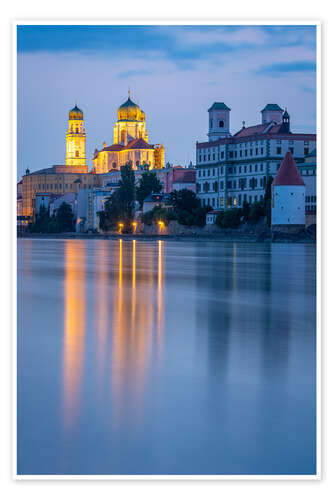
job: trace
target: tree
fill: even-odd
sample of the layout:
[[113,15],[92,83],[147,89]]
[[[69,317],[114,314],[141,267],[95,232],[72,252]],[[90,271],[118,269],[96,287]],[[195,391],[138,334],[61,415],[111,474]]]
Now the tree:
[[247,220],[250,212],[250,206],[248,202],[246,201],[243,202],[242,214],[244,217],[245,221]]
[[130,164],[125,164],[121,169],[121,179],[119,182],[119,188],[105,201],[105,210],[99,213],[101,229],[105,231],[111,229],[115,229],[121,221],[124,225],[124,232],[127,232],[131,230],[131,223],[133,219],[135,196],[135,177]]
[[144,172],[140,180],[139,186],[136,189],[136,197],[140,204],[142,208],[144,199],[152,193],[160,193],[163,187],[161,183],[157,177],[155,172],[151,172],[147,171],[149,172]]
[[180,224],[191,226],[196,225],[203,226],[203,220],[208,210],[208,206],[204,208],[200,206],[200,201],[192,190],[184,189],[178,191],[173,191],[170,195],[170,200],[172,205],[173,205],[177,220]]
[[33,223],[29,226],[29,230],[32,232],[43,233],[48,233],[49,231],[50,218],[48,209],[46,209],[44,205],[41,205],[40,208],[39,212],[36,214],[36,218],[34,223]]
[[230,209],[232,210],[223,211],[219,213],[216,219],[216,223],[219,227],[224,228],[236,228],[240,225],[241,213],[241,209]]
[[255,202],[250,208],[249,214],[248,217],[248,221],[254,224],[254,223],[258,222],[259,219],[266,214],[265,208],[263,204],[259,202]]
[[271,224],[271,188],[273,180],[273,176],[269,176],[266,186],[264,198],[264,203],[265,211],[267,219],[267,223],[270,228]]
[[55,217],[59,232],[71,232],[75,230],[75,224],[74,215],[71,207],[72,206],[65,202],[63,202],[60,206],[56,213]]

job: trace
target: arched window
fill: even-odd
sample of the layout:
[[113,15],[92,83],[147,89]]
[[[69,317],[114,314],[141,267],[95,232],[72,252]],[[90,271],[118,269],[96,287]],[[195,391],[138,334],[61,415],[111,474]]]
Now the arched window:
[[79,155],[79,153],[78,149],[75,153],[75,155],[78,159]]
[[112,164],[112,168],[115,169],[116,169],[116,162],[113,162]]
[[222,120],[219,121],[219,126],[220,128],[224,128],[224,121]]
[[121,142],[124,143],[125,141],[125,130],[122,130],[121,133]]
[[76,133],[80,132],[79,131],[78,127],[76,127]]

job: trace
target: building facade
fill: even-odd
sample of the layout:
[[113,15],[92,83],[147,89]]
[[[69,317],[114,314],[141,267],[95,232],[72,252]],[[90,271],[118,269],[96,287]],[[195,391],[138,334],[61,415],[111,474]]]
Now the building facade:
[[148,141],[148,133],[146,129],[146,117],[144,111],[130,99],[130,93],[127,101],[118,108],[117,117],[118,118],[114,126],[113,137],[113,144],[108,146],[105,141],[101,150],[95,149],[93,160],[93,172],[98,174],[105,173],[114,170],[120,170],[120,167],[130,162],[134,171],[140,167],[138,166],[146,165],[149,170],[154,168],[159,169],[164,168],[164,146],[161,144],[151,145]]
[[292,133],[290,125],[290,117],[287,111],[283,111],[277,104],[268,104],[261,112],[262,119],[260,124],[246,127],[244,121],[242,128],[232,136],[230,132],[230,109],[223,103],[214,103],[212,107],[208,110],[209,116],[208,142],[196,143],[196,191],[202,205],[208,205],[216,209],[224,209],[234,207],[242,207],[244,202],[253,203],[263,199],[267,183],[270,176],[274,178],[287,151],[291,152],[296,162],[303,163],[304,159],[316,146],[316,135]]

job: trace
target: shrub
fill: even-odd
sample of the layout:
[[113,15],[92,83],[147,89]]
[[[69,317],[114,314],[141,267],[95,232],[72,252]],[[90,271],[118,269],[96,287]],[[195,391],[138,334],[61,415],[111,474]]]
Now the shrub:
[[264,207],[261,203],[257,202],[256,201],[250,208],[248,219],[249,222],[254,224],[255,223],[263,216],[265,216],[266,212]]
[[240,224],[242,214],[240,209],[232,209],[219,213],[216,219],[216,223],[219,227],[224,228],[237,228]]

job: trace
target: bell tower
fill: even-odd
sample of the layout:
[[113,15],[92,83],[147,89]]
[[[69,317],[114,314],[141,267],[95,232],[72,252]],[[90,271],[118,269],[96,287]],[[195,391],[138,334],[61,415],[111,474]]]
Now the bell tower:
[[83,113],[75,103],[75,107],[69,111],[68,129],[66,135],[66,166],[87,167],[85,146],[86,140],[86,136],[83,119]]

